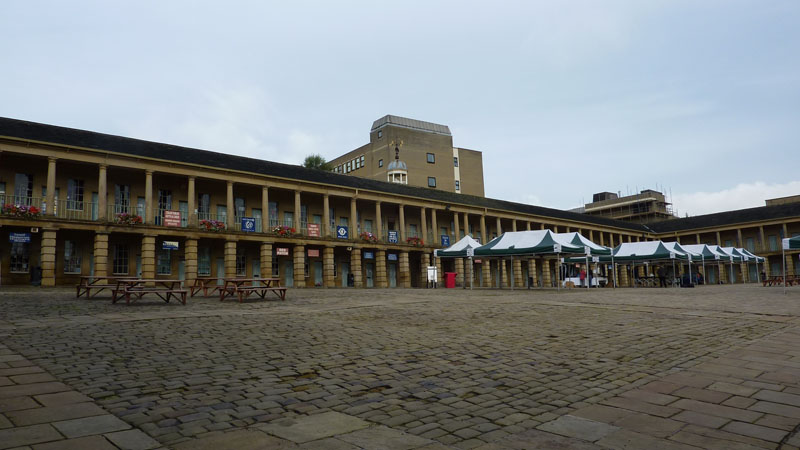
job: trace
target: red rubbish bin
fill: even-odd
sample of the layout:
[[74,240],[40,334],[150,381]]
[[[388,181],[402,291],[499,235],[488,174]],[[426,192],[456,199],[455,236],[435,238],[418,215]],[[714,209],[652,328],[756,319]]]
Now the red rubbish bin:
[[453,272],[445,272],[445,288],[455,288],[456,286],[456,276],[457,274]]

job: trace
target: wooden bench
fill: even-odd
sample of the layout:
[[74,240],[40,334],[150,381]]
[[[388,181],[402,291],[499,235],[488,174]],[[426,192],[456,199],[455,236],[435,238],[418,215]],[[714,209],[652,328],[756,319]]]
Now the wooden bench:
[[167,303],[173,298],[185,305],[188,293],[188,290],[180,287],[181,280],[169,280],[153,279],[149,280],[139,279],[123,279],[117,281],[117,285],[112,291],[112,303],[116,303],[117,300],[124,297],[128,306],[133,295],[135,301],[142,298],[145,294],[154,294]]
[[[117,287],[117,280],[126,279],[136,279],[132,277],[102,276],[81,276],[79,284],[76,287],[76,297],[78,298],[84,295],[88,298],[91,298],[95,296],[105,289],[112,291]],[[92,291],[96,291],[93,294]]]
[[204,277],[200,278],[196,278],[193,282],[190,288],[190,295],[193,297],[197,295],[201,290],[203,292],[203,296],[208,297],[210,292],[211,295],[214,295],[214,293],[220,291],[222,285],[218,282],[224,279],[223,278]]
[[226,297],[237,297],[240,303],[253,294],[255,294],[264,300],[269,292],[273,293],[281,300],[285,300],[287,288],[276,285],[280,282],[280,278],[226,278],[224,286],[220,290],[220,301],[224,301]]

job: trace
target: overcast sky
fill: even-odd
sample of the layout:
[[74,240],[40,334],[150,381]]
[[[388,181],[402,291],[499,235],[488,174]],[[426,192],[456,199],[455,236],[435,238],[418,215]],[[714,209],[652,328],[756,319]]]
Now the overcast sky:
[[311,152],[332,158],[366,143],[372,121],[389,113],[450,126],[456,146],[483,151],[486,196],[565,209],[579,206],[597,191],[628,192],[649,188],[670,190],[680,216],[763,205],[766,198],[800,193],[800,0],[681,0],[469,2],[401,2],[81,1],[2,0],[0,8],[0,116],[23,119],[298,164]]

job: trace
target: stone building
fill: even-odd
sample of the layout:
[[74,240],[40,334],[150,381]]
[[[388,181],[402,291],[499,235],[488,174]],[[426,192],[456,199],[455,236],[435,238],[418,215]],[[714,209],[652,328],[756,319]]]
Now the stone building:
[[[558,232],[578,231],[602,246],[656,238],[694,242],[733,243],[769,257],[768,271],[780,265],[779,237],[800,233],[800,204],[779,205],[669,221],[647,226],[584,214],[399,183],[394,183],[207,151],[0,117],[0,285],[30,283],[32,268],[41,266],[44,286],[77,284],[79,275],[119,275],[192,280],[198,277],[279,276],[283,284],[296,287],[344,287],[350,278],[354,287],[424,287],[426,267],[432,263],[432,251],[469,233],[484,243],[506,231],[548,228]],[[472,272],[474,286],[523,286],[530,276],[537,285],[551,286],[555,278],[556,260],[540,258],[510,261],[476,260]],[[442,270],[459,272],[459,283],[464,284],[465,260],[436,261]],[[735,281],[753,280],[744,265]],[[795,253],[787,256],[790,271],[794,271]],[[411,179],[413,166],[401,149]]]

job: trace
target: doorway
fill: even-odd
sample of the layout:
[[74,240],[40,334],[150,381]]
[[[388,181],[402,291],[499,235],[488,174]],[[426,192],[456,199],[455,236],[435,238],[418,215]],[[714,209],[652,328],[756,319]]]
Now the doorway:
[[366,263],[365,266],[366,283],[366,287],[370,288],[374,287],[374,263]]
[[397,264],[395,263],[389,263],[388,266],[389,283],[389,287],[394,288],[398,287],[397,286]]
[[323,265],[321,261],[313,261],[314,281],[314,285],[320,288],[323,284]]
[[346,263],[342,262],[340,267],[341,279],[341,287],[348,287],[348,280],[350,272],[350,263]]

